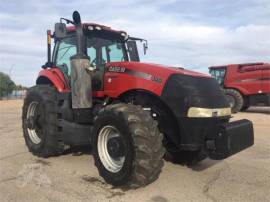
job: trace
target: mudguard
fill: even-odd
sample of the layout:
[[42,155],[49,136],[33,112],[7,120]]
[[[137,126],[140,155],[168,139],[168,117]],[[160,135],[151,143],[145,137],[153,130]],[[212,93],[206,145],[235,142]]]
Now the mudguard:
[[49,69],[45,69],[41,71],[40,71],[37,79],[36,84],[47,84],[43,82],[45,81],[43,80],[47,80],[54,84],[54,85],[58,91],[59,92],[70,92],[70,90],[68,82],[65,78],[65,77],[61,71],[57,68],[47,68]]

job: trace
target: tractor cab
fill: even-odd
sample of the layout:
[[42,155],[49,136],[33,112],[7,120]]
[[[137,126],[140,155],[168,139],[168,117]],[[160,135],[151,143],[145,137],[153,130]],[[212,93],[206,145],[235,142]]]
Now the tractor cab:
[[[98,31],[88,30],[90,31],[85,31],[85,38],[84,47],[90,63],[90,66],[93,70],[93,76],[92,80],[93,86],[93,90],[103,90],[103,77],[105,70],[105,64],[109,62],[120,61],[129,61],[127,50],[125,44],[124,36],[119,33],[115,33],[107,31],[100,30],[101,34],[103,31],[103,34],[99,36],[94,32]],[[70,79],[71,73],[71,57],[76,54],[77,50],[76,44],[77,42],[76,35],[75,31],[71,31],[73,27],[68,27],[69,30],[67,36],[63,38],[56,38],[56,40],[53,57],[53,63],[56,67],[60,68],[65,75]],[[84,26],[84,30],[89,29],[88,27],[91,27],[91,25],[87,26]],[[97,26],[100,28],[102,26]]]
[[[122,31],[114,30],[109,27],[93,23],[82,24],[82,39],[81,44],[79,47],[84,54],[89,60],[90,66],[92,70],[92,87],[94,91],[103,90],[103,79],[105,71],[105,65],[111,62],[140,61],[136,41],[143,42],[144,52],[146,54],[147,45],[147,41],[139,38],[129,37],[126,32]],[[58,68],[66,75],[64,76],[70,81],[71,73],[71,59],[78,51],[78,36],[76,32],[76,26],[67,26],[62,22],[60,23],[56,23],[55,27],[54,38],[55,43],[51,65]]]
[[[114,30],[109,27],[92,23],[83,24],[81,21],[80,15],[76,10],[73,14],[73,21],[64,18],[60,18],[60,23],[56,23],[54,34],[52,35],[49,29],[47,33],[48,41],[48,61],[42,68],[52,67],[60,69],[71,89],[72,101],[72,108],[77,109],[92,108],[93,104],[93,91],[102,91],[104,88],[104,84],[105,64],[112,62],[139,61],[139,56],[137,48],[136,41],[143,41],[144,53],[146,53],[147,45],[147,41],[143,39],[129,37],[126,32]],[[53,36],[55,43],[52,59],[51,58],[51,39]],[[74,25],[67,27],[65,23]]]
[[215,67],[211,67],[209,68],[209,72],[211,75],[212,76],[216,79],[221,86],[225,85],[224,84],[224,81],[226,73],[227,66],[217,66]]

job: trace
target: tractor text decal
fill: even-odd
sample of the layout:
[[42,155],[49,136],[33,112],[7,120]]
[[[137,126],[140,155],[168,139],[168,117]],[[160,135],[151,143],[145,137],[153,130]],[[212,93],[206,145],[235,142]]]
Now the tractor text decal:
[[111,66],[107,68],[108,73],[109,72],[124,73],[138,77],[153,81],[155,82],[162,83],[162,79],[160,78],[147,73],[141,72],[134,70],[128,69],[124,67]]
[[108,68],[108,71],[111,72],[116,72],[121,73],[125,72],[126,68],[124,67],[123,67],[112,66]]

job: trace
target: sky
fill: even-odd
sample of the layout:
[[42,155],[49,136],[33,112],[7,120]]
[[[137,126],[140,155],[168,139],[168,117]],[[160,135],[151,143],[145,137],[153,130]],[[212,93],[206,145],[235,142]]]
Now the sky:
[[125,30],[129,35],[147,39],[149,44],[147,55],[141,57],[142,61],[183,67],[201,72],[208,72],[208,66],[236,63],[257,62],[270,62],[270,0],[87,0],[1,0],[0,9],[0,71],[9,74],[16,84],[31,86],[35,84],[35,80],[42,66],[46,61],[47,56],[46,35],[46,29],[53,29],[55,22],[59,22],[59,17],[71,18],[73,10],[79,10],[83,22],[93,22],[110,26],[116,29]]

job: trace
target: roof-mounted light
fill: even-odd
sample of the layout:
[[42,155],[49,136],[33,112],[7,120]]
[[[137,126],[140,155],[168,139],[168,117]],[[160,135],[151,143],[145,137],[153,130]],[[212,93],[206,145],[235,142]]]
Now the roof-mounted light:
[[103,29],[99,26],[96,26],[95,28],[96,30],[100,30]]
[[124,32],[123,33],[122,31],[121,36],[123,36],[125,40],[127,40],[129,36]]
[[88,30],[90,30],[90,31],[94,30],[94,27],[92,26],[88,26]]

